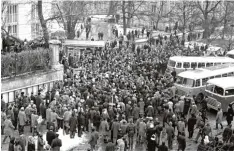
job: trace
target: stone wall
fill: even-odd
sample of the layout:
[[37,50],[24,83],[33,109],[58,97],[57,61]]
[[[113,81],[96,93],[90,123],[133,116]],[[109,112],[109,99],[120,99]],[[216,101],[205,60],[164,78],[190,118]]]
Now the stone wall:
[[53,70],[47,71],[49,72],[44,72],[36,74],[29,75],[17,77],[13,79],[13,78],[8,79],[4,80],[2,80],[1,85],[1,93],[5,93],[7,92],[16,90],[29,87],[46,83],[53,81],[62,80],[63,78],[63,67],[62,65],[60,69]]

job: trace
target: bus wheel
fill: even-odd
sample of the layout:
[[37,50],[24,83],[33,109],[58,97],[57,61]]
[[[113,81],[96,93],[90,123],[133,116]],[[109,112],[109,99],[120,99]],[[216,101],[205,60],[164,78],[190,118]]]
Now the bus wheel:
[[197,95],[196,99],[198,103],[201,103],[204,97],[205,96],[201,93]]

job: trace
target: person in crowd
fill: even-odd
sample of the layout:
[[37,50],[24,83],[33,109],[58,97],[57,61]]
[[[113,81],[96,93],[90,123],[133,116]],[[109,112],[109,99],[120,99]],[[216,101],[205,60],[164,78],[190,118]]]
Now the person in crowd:
[[186,145],[185,133],[183,132],[181,133],[180,131],[178,137],[177,135],[178,147],[178,151],[181,150],[181,151],[185,151]]
[[223,128],[222,122],[223,116],[223,112],[221,108],[218,108],[218,111],[216,117],[216,129],[218,129],[218,125],[220,124],[222,130]]
[[172,144],[175,133],[174,132],[174,128],[172,126],[172,122],[169,122],[169,125],[166,129],[167,136],[168,144],[169,149],[172,149]]
[[99,136],[98,132],[97,132],[95,127],[92,127],[92,130],[90,138],[89,143],[91,147],[91,151],[95,151],[96,149],[97,142],[99,138]]
[[71,117],[69,121],[70,136],[70,138],[74,138],[75,136],[75,134],[77,126],[77,118],[75,116],[75,112],[73,112]]
[[58,135],[56,132],[55,137],[52,141],[51,144],[51,151],[60,151],[61,145],[62,147],[62,143],[61,139],[57,138],[59,137],[59,133]]
[[31,136],[28,137],[28,141],[27,150],[30,151],[36,151],[34,138]]
[[8,151],[14,151],[15,139],[15,137],[12,137],[10,140],[9,146],[8,147]]
[[129,140],[128,139],[129,145],[129,149],[132,150],[133,150],[133,144],[134,138],[133,138],[136,131],[136,127],[134,123],[133,124],[133,119],[131,119],[133,118],[129,119],[129,123],[127,129],[128,138]]
[[10,140],[13,136],[14,131],[15,127],[13,125],[11,120],[11,116],[9,115],[7,115],[7,118],[4,122],[4,136],[5,134],[3,141],[4,144],[6,140],[9,136]]
[[197,121],[196,117],[193,113],[190,118],[188,120],[188,129],[189,137],[190,139],[193,137],[194,129],[195,124],[196,126],[196,121]]
[[37,146],[37,150],[40,151],[44,151],[45,140],[44,142],[42,133],[38,133],[38,137]]
[[24,107],[21,107],[21,108],[18,115],[19,125],[19,133],[24,133],[24,127],[26,124],[27,120],[26,115],[24,109]]
[[229,104],[227,113],[226,118],[228,125],[230,125],[233,120],[234,113],[233,109],[232,104]]
[[50,126],[49,130],[46,134],[46,140],[49,146],[50,145],[51,147],[52,140],[55,139],[55,134],[54,130],[53,132],[54,128],[53,126]]

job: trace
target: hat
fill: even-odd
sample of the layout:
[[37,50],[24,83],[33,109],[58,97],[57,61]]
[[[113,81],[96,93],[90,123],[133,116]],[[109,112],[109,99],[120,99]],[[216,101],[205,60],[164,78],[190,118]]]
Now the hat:
[[151,123],[149,126],[150,128],[154,128],[154,124]]
[[24,109],[24,107],[21,107],[20,110],[23,111]]

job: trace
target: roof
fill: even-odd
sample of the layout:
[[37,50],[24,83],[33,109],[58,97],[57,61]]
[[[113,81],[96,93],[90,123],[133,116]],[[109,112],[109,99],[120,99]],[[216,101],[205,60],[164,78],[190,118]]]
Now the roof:
[[220,87],[221,87],[225,89],[234,89],[234,77],[225,77],[221,78],[217,78],[208,80],[208,82],[206,82]]
[[65,40],[63,44],[64,46],[68,46],[81,47],[105,47],[105,41],[87,41],[73,40]]
[[234,59],[227,57],[217,57],[203,56],[199,57],[201,56],[172,56],[174,57],[170,57],[169,61],[170,60],[174,61],[179,62],[177,61],[182,62],[206,62],[204,63],[209,62],[234,62]]
[[182,72],[177,76],[182,77],[192,79],[198,79],[214,76],[227,73],[234,72],[234,65],[232,64],[223,64],[225,65],[213,66],[215,67],[202,68],[194,70],[190,70]]
[[234,49],[229,51],[228,50],[227,55],[231,54],[229,55],[234,55]]

